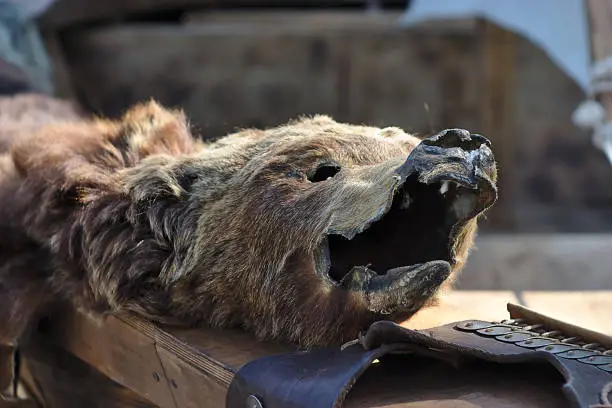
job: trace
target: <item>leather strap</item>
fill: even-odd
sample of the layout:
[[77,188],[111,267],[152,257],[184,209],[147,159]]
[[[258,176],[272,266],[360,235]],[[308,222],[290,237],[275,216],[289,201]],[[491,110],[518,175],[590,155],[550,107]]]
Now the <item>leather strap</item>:
[[324,349],[307,352],[299,352],[261,358],[249,363],[238,372],[230,386],[226,403],[226,408],[239,407],[244,408],[247,400],[264,399],[266,408],[282,407],[286,408],[301,407],[334,407],[336,400],[343,400],[354,383],[374,360],[388,352],[389,347],[382,347],[371,350],[365,350],[357,344],[344,350],[332,349]]
[[[570,338],[560,331],[551,329],[540,323],[534,324],[520,320],[508,320],[495,323],[473,320],[468,320],[416,332],[387,321],[374,323],[361,337],[345,348],[323,349],[306,352],[298,352],[266,357],[252,361],[239,370],[229,388],[226,403],[228,408],[249,407],[277,408],[340,407],[354,384],[375,359],[395,353],[415,353],[443,359],[472,358],[498,363],[542,362],[550,364],[560,372],[566,380],[562,390],[572,406],[582,408],[609,407],[608,388],[612,382],[612,352],[600,345],[574,337]],[[611,341],[609,337],[597,333],[598,338]]]

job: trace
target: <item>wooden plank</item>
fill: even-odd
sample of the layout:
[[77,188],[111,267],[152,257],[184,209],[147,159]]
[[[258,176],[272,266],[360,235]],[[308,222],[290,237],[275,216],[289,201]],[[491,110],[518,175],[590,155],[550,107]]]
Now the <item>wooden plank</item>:
[[[184,408],[215,408],[224,407],[227,390],[229,384],[221,384],[206,371],[201,367],[197,368],[177,358],[176,354],[170,352],[163,347],[158,347],[158,352],[164,368],[165,374],[170,382],[177,407]],[[239,353],[241,348],[234,350]]]
[[593,343],[603,346],[603,349],[612,350],[612,337],[600,331],[596,331],[560,320],[550,317],[550,315],[545,315],[527,307],[515,304],[509,304],[508,309],[511,319],[522,319],[532,325],[540,324],[545,326],[547,330],[558,330],[562,332],[566,339],[576,337],[586,344]]
[[162,408],[176,408],[170,388],[161,365],[153,339],[112,316],[99,321],[80,313],[74,313],[64,312],[61,318],[52,319],[47,329],[52,337],[54,342],[95,368],[118,383],[132,390]]
[[466,266],[459,276],[455,285],[458,289],[477,290],[598,290],[612,290],[612,274],[609,269],[612,264],[612,234],[481,234],[476,240],[476,248],[471,253]]
[[612,335],[612,291],[557,292],[549,292],[527,291],[522,294],[525,301],[525,306],[542,314],[588,329],[610,335]]
[[[239,370],[242,366],[253,359],[269,355],[292,351],[294,348],[288,345],[278,344],[259,341],[252,335],[248,333],[236,330],[216,330],[218,329],[196,330],[167,329],[170,334],[183,343],[191,345],[194,347],[196,353],[202,353],[217,361],[221,362],[233,371]],[[193,363],[197,364],[197,360],[193,359]],[[171,345],[166,347],[171,350]]]
[[[236,370],[234,365],[223,360],[224,355],[212,354],[207,350],[225,349],[226,344],[238,346],[242,343],[235,343],[234,335],[239,336],[243,333],[235,330],[219,331],[212,330],[208,335],[210,329],[192,330],[184,330],[184,332],[194,332],[202,334],[192,334],[190,338],[200,340],[186,342],[171,333],[176,329],[168,328],[161,328],[150,323],[134,317],[123,317],[121,321],[154,340],[158,348],[164,348],[180,359],[207,372],[216,381],[224,385],[229,385]],[[251,338],[247,338],[251,343],[255,340]],[[248,353],[244,358],[249,359]],[[179,334],[183,330],[176,330]],[[253,349],[257,350],[257,343]],[[214,335],[215,331],[219,335]]]
[[20,382],[37,403],[37,407],[52,408],[156,408],[152,403],[136,393],[111,380],[96,369],[59,347],[47,341],[43,338],[38,337],[32,339],[20,348],[21,354]]
[[[203,330],[187,330],[167,329],[166,333],[172,335],[163,341],[158,340],[158,344],[167,349],[178,350],[173,343],[178,340],[183,344],[189,345],[191,356],[185,356],[181,358],[191,360],[192,364],[201,367],[200,361],[203,357],[217,361],[222,365],[233,371],[237,370],[249,361],[263,356],[292,351],[292,346],[258,341],[251,335],[242,331],[209,329]],[[486,320],[498,320],[507,318],[506,306],[507,302],[520,303],[514,293],[507,291],[454,291],[442,298],[439,305],[423,310],[409,320],[403,323],[404,326],[415,329],[421,329],[470,318],[478,318]]]
[[[257,342],[251,335],[239,331],[205,330],[164,330],[147,322],[131,317],[107,317],[99,327],[88,316],[78,313],[69,318],[70,324],[55,325],[51,334],[53,341],[119,383],[139,393],[161,407],[169,406],[169,395],[164,392],[169,389],[173,405],[180,406],[220,407],[224,400],[226,391],[236,370],[252,359],[277,352],[289,351],[293,348]],[[106,346],[116,351],[103,351],[99,353],[92,353],[89,339],[99,337],[98,329],[113,334],[112,345]],[[118,353],[122,354],[122,362],[111,359]],[[138,350],[135,355],[127,356],[129,350]],[[150,355],[151,347],[155,348],[156,356]],[[148,363],[142,362],[143,358],[150,359]],[[171,332],[178,334],[183,338],[176,337]],[[74,333],[75,328],[80,332]]]
[[[136,392],[161,408],[175,406],[219,407],[224,401],[226,391],[236,370],[252,359],[277,352],[294,350],[290,347],[259,343],[250,334],[231,330],[164,330],[150,323],[131,317],[109,317],[98,323],[83,313],[75,313],[53,321],[47,334],[52,343],[60,346],[120,384]],[[93,349],[94,343],[99,343],[98,350]],[[181,338],[175,337],[170,331],[176,332]]]

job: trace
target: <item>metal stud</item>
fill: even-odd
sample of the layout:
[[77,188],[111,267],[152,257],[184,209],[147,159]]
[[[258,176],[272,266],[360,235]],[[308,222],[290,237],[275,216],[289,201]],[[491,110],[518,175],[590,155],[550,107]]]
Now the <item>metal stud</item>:
[[599,365],[612,364],[612,356],[600,355],[594,355],[587,358],[579,360],[579,361],[587,363],[593,365]]
[[589,357],[600,353],[591,350],[577,349],[573,349],[575,350],[571,350],[557,354],[560,357],[571,359],[581,359]]
[[612,373],[612,364],[605,364],[607,365],[602,365],[596,366],[599,368],[605,371]]
[[482,321],[474,320],[472,321],[468,321],[462,322],[456,325],[455,329],[462,330],[475,331],[473,330],[485,329],[495,325],[496,324],[488,322]]
[[569,344],[555,343],[557,344],[552,344],[535,350],[541,350],[549,352],[553,354],[557,354],[566,352],[571,350],[575,350],[579,349],[579,347],[574,345]]
[[498,336],[495,338],[504,342],[508,342],[512,343],[524,341],[525,341],[535,336],[531,333],[525,332],[513,332],[513,333],[500,336]]
[[514,330],[513,328],[505,325],[496,325],[491,327],[483,329],[477,331],[479,334],[495,336],[498,336],[513,332]]
[[247,401],[246,408],[263,408],[263,404],[262,403],[257,397],[253,395],[249,395],[247,398],[246,403]]
[[543,348],[548,351],[545,346],[552,347],[549,345],[557,343],[556,339],[541,337],[534,337],[529,339],[522,342],[514,343],[517,345],[523,347],[532,349],[545,347]]
[[[577,337],[563,337],[564,333],[559,330],[548,330],[541,324],[528,323],[520,319],[510,319],[489,323],[477,320],[466,321],[456,324],[454,328],[458,330],[472,332],[507,343],[512,343],[523,348],[548,352],[562,358],[576,360],[597,367],[602,370],[612,373],[612,350],[604,350],[601,344],[593,343],[586,344]],[[257,405],[252,408],[259,408]]]

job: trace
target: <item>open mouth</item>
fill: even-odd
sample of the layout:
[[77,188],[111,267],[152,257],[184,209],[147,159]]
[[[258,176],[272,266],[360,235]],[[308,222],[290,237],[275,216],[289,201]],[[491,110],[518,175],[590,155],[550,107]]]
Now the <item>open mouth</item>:
[[486,139],[481,136],[452,130],[426,140],[413,150],[405,163],[397,171],[404,181],[395,190],[391,204],[386,206],[384,214],[365,223],[359,234],[329,232],[321,244],[315,259],[317,272],[334,285],[365,294],[370,310],[388,315],[397,311],[413,311],[425,302],[447,278],[463,253],[456,253],[458,242],[465,239],[468,223],[493,204],[497,197],[497,190],[494,183],[494,161]]
[[411,175],[395,194],[392,205],[385,215],[360,234],[351,239],[335,234],[328,234],[323,253],[327,256],[328,276],[332,281],[339,283],[353,267],[362,266],[380,275],[433,261],[444,261],[451,265],[455,263],[453,248],[456,233],[473,215],[479,194],[477,189],[463,186],[456,181],[448,180],[427,184],[419,182],[417,175]]
[[382,276],[395,268],[407,267],[432,261],[447,261],[450,265],[454,263],[452,251],[453,241],[453,230],[455,226],[466,219],[454,209],[462,196],[474,196],[476,192],[451,181],[436,182],[430,185],[419,182],[416,176],[411,176],[395,195],[390,210],[380,219],[363,232],[350,240],[340,235],[329,235],[327,239],[329,262],[328,277],[339,283],[354,266],[364,266]]

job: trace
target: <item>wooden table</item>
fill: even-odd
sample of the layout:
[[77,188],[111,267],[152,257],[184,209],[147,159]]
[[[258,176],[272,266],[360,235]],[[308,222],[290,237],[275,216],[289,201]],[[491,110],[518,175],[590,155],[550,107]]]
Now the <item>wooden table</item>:
[[[226,391],[236,371],[247,362],[259,357],[291,350],[291,346],[257,342],[249,334],[237,331],[165,329],[131,317],[109,317],[99,322],[78,313],[70,313],[46,323],[44,346],[25,346],[25,381],[50,406],[66,406],[57,400],[62,393],[55,386],[54,395],[30,377],[33,371],[37,377],[59,378],[63,376],[79,383],[77,387],[74,382],[64,390],[66,397],[78,402],[80,393],[86,399],[120,397],[133,402],[122,406],[174,408],[179,407],[223,407]],[[523,305],[554,318],[612,335],[612,291],[562,292],[457,291],[447,295],[439,306],[422,311],[404,325],[411,328],[421,329],[455,321],[474,319],[497,321],[508,318],[506,307],[508,302]],[[75,356],[85,364],[77,370],[71,369],[62,374],[62,369],[69,367],[76,361]],[[104,388],[100,384],[102,374],[111,379]],[[373,406],[357,403],[348,405],[355,407]],[[113,406],[108,401],[94,406]]]

